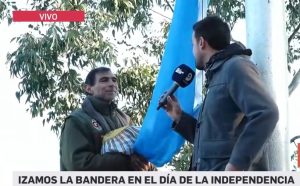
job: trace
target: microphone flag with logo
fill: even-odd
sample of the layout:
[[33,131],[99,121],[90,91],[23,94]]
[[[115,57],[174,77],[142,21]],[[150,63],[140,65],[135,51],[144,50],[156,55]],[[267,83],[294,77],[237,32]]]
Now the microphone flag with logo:
[[157,110],[161,109],[159,108],[161,107],[167,103],[167,97],[171,95],[176,91],[178,87],[183,87],[183,88],[189,85],[192,81],[195,75],[195,72],[185,64],[181,64],[180,66],[176,68],[172,76],[173,84],[169,90],[164,93],[164,94],[159,101],[158,107]]
[[[155,165],[159,167],[170,161],[175,154],[179,151],[184,142],[184,140],[179,134],[172,130],[172,120],[168,117],[166,112],[163,109],[157,110],[157,105],[160,98],[167,89],[172,86],[173,82],[171,75],[180,64],[184,64],[195,70],[194,58],[192,51],[192,33],[193,31],[192,26],[197,21],[198,13],[198,0],[176,0],[175,9],[169,33],[162,62],[150,104],[148,109],[140,132],[134,146],[134,151],[142,156]],[[174,93],[178,100],[183,110],[188,113],[193,113],[193,109],[195,90],[195,81],[193,80],[190,85],[185,88],[180,88]]]

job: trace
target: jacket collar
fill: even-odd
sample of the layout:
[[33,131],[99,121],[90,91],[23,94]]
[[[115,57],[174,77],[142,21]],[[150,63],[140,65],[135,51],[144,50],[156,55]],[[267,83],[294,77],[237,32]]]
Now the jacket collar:
[[100,113],[104,115],[110,115],[116,111],[117,107],[117,106],[114,102],[110,103],[110,104],[106,102],[100,98],[93,96],[87,96],[87,98],[85,98],[90,100],[92,104],[95,109],[96,110]]
[[240,43],[235,43],[228,45],[226,48],[220,51],[213,55],[207,63],[206,66],[207,71],[213,71],[217,69],[221,66],[222,66],[224,62],[235,55],[244,55],[251,56],[252,54],[252,53],[251,49],[247,49]]
[[218,52],[212,56],[209,60],[206,65],[206,74],[205,72],[206,80],[205,87],[207,88],[209,85],[210,80],[211,80],[214,73],[215,72],[229,59],[235,55],[244,55],[251,56],[252,54],[252,53],[251,49],[246,49],[241,43],[237,42],[229,45],[224,49]]

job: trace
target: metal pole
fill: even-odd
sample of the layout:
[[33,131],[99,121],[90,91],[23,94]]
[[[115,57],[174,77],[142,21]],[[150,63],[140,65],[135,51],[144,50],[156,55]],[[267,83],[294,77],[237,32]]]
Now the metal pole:
[[198,0],[198,9],[199,7],[198,15],[198,19],[200,20],[207,16],[207,12],[209,1],[210,0]]
[[246,0],[246,16],[247,38],[247,46],[253,50],[252,59],[260,71],[266,86],[276,101],[280,112],[279,121],[273,134],[267,144],[264,152],[263,159],[264,168],[268,170],[281,171],[289,170],[289,147],[288,132],[287,109],[288,88],[287,81],[287,45],[285,23],[284,4],[284,0]]
[[[202,86],[203,88],[205,78],[204,77],[204,71],[201,71],[196,69],[196,79],[195,86],[196,84],[195,91],[195,95],[194,108],[200,105],[203,101],[204,96],[202,94]],[[210,0],[198,0],[198,10],[199,8],[198,15],[198,20],[202,20],[203,18],[207,16],[207,12],[209,3]]]

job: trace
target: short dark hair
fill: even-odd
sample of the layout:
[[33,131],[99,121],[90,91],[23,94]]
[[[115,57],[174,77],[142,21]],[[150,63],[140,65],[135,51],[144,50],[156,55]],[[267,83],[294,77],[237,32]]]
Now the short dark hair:
[[110,72],[111,70],[110,68],[104,67],[99,67],[97,68],[96,68],[90,71],[87,76],[85,82],[86,85],[91,85],[91,86],[95,85],[96,82],[95,81],[96,74],[101,73]]
[[202,36],[214,50],[221,50],[228,46],[230,44],[231,36],[229,27],[227,23],[225,22],[220,18],[216,16],[209,16],[199,21],[193,25],[193,29],[195,34],[195,38],[198,39]]

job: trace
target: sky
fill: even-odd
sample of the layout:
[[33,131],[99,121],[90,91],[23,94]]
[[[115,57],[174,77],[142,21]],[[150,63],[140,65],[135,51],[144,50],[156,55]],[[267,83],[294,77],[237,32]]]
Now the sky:
[[[0,185],[7,186],[12,185],[12,175],[13,171],[59,171],[59,141],[57,135],[50,131],[50,126],[43,127],[40,118],[32,119],[30,113],[26,112],[27,107],[23,103],[19,103],[15,96],[15,93],[18,89],[18,85],[19,79],[14,78],[10,78],[9,70],[9,66],[5,64],[6,60],[6,55],[8,51],[13,50],[16,46],[10,43],[11,38],[22,33],[26,30],[26,23],[13,23],[9,28],[5,21],[0,24],[0,83],[1,87],[0,96],[0,114],[1,118],[0,127]],[[300,134],[299,128],[299,119],[297,118],[300,108],[300,89],[298,88],[289,99],[290,104],[289,109],[289,116],[291,124],[296,127],[294,128],[292,136]],[[241,22],[233,29],[233,35],[236,40],[240,40],[244,43],[246,42],[245,35],[245,22]]]
[[19,103],[15,96],[15,93],[18,89],[18,84],[19,80],[10,78],[9,70],[9,66],[5,64],[7,51],[12,49],[15,47],[10,43],[10,39],[15,35],[24,32],[24,25],[20,23],[13,23],[8,29],[6,21],[0,25],[0,83],[1,87],[0,96],[0,113],[1,117],[0,128],[0,145],[1,149],[0,158],[0,185],[5,186],[12,185],[12,171],[59,171],[59,156],[58,137],[52,132],[48,126],[43,127],[41,119],[32,119],[30,113],[26,112],[26,107],[23,103]]

